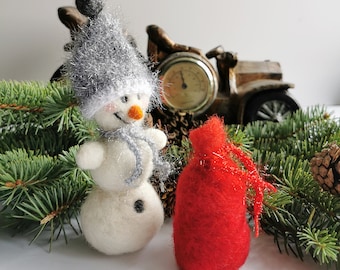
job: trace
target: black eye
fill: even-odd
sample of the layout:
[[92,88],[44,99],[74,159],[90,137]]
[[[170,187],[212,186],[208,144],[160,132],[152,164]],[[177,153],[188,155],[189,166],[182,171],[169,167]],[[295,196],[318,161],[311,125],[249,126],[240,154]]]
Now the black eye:
[[137,94],[137,99],[140,100],[141,98],[141,94]]
[[128,101],[128,97],[127,96],[123,96],[122,98],[121,96],[121,101],[122,103],[126,103]]

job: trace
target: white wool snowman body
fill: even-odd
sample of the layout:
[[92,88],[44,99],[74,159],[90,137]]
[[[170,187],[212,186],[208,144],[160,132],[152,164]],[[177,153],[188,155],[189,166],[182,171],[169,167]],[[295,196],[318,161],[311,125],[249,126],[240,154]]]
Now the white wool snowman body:
[[108,255],[119,254],[137,251],[145,246],[159,230],[163,223],[164,217],[163,208],[159,197],[148,180],[155,170],[160,180],[168,176],[170,165],[160,157],[159,150],[163,148],[167,141],[166,135],[161,131],[143,126],[145,114],[153,105],[159,104],[158,82],[157,74],[151,72],[144,59],[131,44],[121,28],[119,20],[103,11],[102,0],[76,0],[77,7],[80,12],[89,17],[89,23],[82,28],[75,36],[70,57],[65,64],[66,71],[77,98],[82,115],[97,122],[101,135],[98,141],[87,142],[81,145],[76,156],[76,161],[79,167],[85,170],[89,170],[96,185],[86,199],[82,207],[80,216],[82,229],[86,239],[94,248]]
[[[146,140],[152,142],[158,151],[165,146],[167,139],[162,131],[152,128],[141,128],[145,111],[148,97],[142,96],[138,99],[139,94],[122,97],[110,103],[96,113],[94,117],[98,124],[104,131],[116,131],[120,129],[129,129],[133,132],[138,132],[139,139],[135,138],[135,144],[139,148],[142,159],[140,164],[141,168],[136,168],[136,155],[129,147],[127,142],[120,138],[103,138],[99,141],[86,143],[81,146],[77,154],[76,159],[78,166],[83,169],[89,169],[97,186],[89,195],[81,209],[81,223],[83,232],[87,240],[94,248],[108,255],[125,253],[136,251],[144,247],[158,231],[163,223],[164,217],[163,208],[158,195],[148,180],[153,170],[153,152]],[[129,184],[129,180],[137,169],[141,169],[140,175]]]

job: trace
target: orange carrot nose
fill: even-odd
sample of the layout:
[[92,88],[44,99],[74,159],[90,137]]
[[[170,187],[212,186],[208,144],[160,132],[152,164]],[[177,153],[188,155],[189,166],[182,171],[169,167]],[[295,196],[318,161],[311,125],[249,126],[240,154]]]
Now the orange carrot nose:
[[140,120],[143,116],[143,112],[140,106],[136,105],[132,105],[134,106],[131,106],[128,112],[128,116],[132,119],[136,120]]

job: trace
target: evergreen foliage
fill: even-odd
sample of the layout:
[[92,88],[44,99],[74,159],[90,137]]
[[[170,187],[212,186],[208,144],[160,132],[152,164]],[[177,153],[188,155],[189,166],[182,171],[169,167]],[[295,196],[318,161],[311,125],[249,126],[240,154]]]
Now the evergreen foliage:
[[67,84],[56,83],[44,85],[36,82],[12,82],[0,81],[0,90],[0,198],[2,205],[1,222],[3,226],[11,227],[17,232],[22,232],[32,230],[35,234],[34,240],[44,231],[49,228],[51,234],[50,243],[63,232],[66,238],[65,228],[67,224],[78,233],[79,229],[72,224],[76,222],[80,206],[92,184],[91,179],[88,174],[76,167],[74,156],[80,142],[86,139],[96,138],[96,129],[94,123],[84,122],[78,110],[72,90]]
[[[92,186],[92,182],[88,173],[77,168],[74,157],[80,143],[86,140],[93,140],[98,136],[95,123],[84,121],[79,111],[72,91],[67,83],[8,82],[0,80],[0,202],[2,206],[0,223],[21,232],[30,231],[34,232],[33,241],[45,231],[50,232],[50,243],[61,234],[67,239],[66,226],[73,228],[76,233],[81,231],[77,218],[81,204]],[[305,111],[298,111],[281,123],[263,122],[256,122],[243,126],[232,126],[226,127],[231,140],[252,155],[262,175],[277,186],[278,192],[267,195],[261,221],[263,230],[272,235],[279,248],[302,258],[308,253],[319,263],[335,267],[340,270],[340,198],[322,190],[310,172],[310,159],[331,142],[340,143],[340,129],[338,120],[331,117],[324,108],[316,107]],[[181,145],[173,145],[168,148],[168,153],[181,166],[185,165],[190,147],[188,141],[184,140]]]
[[338,120],[331,118],[324,108],[315,107],[304,112],[299,111],[281,123],[265,122],[255,122],[244,127],[245,136],[252,138],[253,142],[251,149],[255,162],[264,170],[264,174],[277,186],[278,192],[267,197],[261,222],[263,230],[272,235],[280,250],[291,252],[302,259],[307,252],[318,262],[340,269],[339,259],[340,245],[340,197],[331,194],[321,189],[318,183],[314,180],[310,171],[310,160],[316,152],[320,151],[333,141],[339,143],[339,133],[340,129]]

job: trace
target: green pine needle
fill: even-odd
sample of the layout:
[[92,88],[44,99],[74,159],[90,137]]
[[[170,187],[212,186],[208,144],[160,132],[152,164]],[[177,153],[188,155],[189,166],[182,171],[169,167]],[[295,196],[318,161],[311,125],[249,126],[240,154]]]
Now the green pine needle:
[[244,128],[244,133],[253,139],[253,157],[256,162],[265,169],[265,173],[270,176],[271,180],[278,188],[278,192],[267,197],[261,222],[264,230],[273,236],[281,252],[282,248],[287,252],[291,252],[302,259],[305,253],[309,253],[316,261],[330,266],[337,262],[339,255],[340,236],[338,232],[340,227],[340,198],[322,190],[318,184],[313,178],[310,171],[310,160],[316,152],[320,152],[328,144],[333,141],[340,143],[339,136],[340,127],[338,120],[331,117],[323,108],[315,107],[304,112],[299,111],[292,115],[287,120],[280,123],[255,122],[248,125]]
[[302,232],[298,232],[298,237],[300,238],[301,244],[305,246],[305,251],[312,253],[312,256],[318,260],[322,264],[328,264],[333,261],[337,261],[339,255],[340,247],[338,240],[338,236],[336,232],[331,232],[327,229],[321,230],[314,228],[306,227],[308,228],[304,228]]
[[[67,242],[70,227],[74,233],[81,233],[78,217],[80,207],[93,185],[90,175],[78,168],[75,162],[75,153],[83,141],[98,139],[98,129],[94,122],[84,120],[77,106],[72,89],[67,83],[9,82],[0,80],[0,203],[4,206],[0,212],[2,224],[7,226],[18,232],[29,232],[33,234],[33,241],[48,233],[51,247],[54,240],[62,235]],[[336,269],[340,270],[339,248],[340,244],[340,198],[322,190],[310,173],[309,162],[312,157],[333,141],[340,144],[340,130],[339,119],[335,119],[322,107],[315,106],[304,111],[299,110],[280,123],[258,121],[244,126],[235,125],[226,128],[231,140],[252,156],[263,176],[277,187],[278,191],[272,194],[266,194],[261,222],[263,230],[273,236],[279,250],[288,252],[302,258],[308,253],[317,261],[328,266],[336,265]],[[170,145],[167,153],[175,162],[178,170],[184,167],[188,159],[191,148],[189,140],[183,140],[181,145]]]
[[74,120],[80,120],[79,114],[80,114],[74,94],[70,86],[66,84],[51,84],[48,88],[50,91],[50,95],[46,97],[46,101],[43,105],[43,110],[44,120],[46,127],[55,125],[58,127],[56,132],[60,132],[64,130],[75,129],[75,124]]
[[[75,182],[68,178],[55,181],[43,189],[36,190],[33,194],[28,195],[13,209],[11,214],[7,214],[7,217],[10,221],[11,227],[18,228],[21,230],[31,231],[36,233],[32,241],[33,242],[41,236],[43,232],[49,229],[50,233],[49,241],[51,243],[58,238],[62,231],[66,241],[67,239],[67,234],[64,226],[68,225],[77,235],[80,231],[80,228],[78,220],[79,209],[85,198],[91,186],[88,183],[86,179],[79,179]],[[78,223],[78,228],[74,227],[74,222]],[[24,229],[22,224],[27,224]]]
[[19,150],[8,151],[3,154],[0,154],[0,197],[4,206],[15,207],[17,204],[25,194],[29,194],[33,192],[49,179],[55,177],[60,169],[55,159],[49,156],[35,155],[31,152],[27,152],[23,149],[17,149]]

